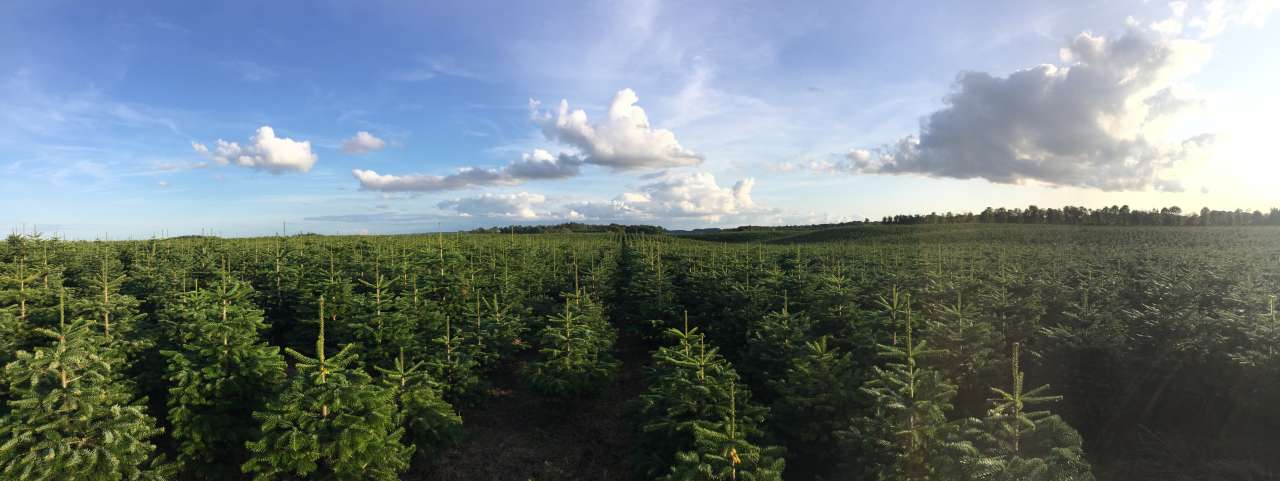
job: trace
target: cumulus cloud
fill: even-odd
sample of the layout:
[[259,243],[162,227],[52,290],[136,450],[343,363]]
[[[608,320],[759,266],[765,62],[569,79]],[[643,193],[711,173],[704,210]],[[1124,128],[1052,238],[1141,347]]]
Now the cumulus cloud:
[[1116,39],[1082,32],[1060,54],[1067,66],[1043,65],[999,77],[980,72],[960,73],[944,108],[923,119],[919,133],[873,150],[851,150],[841,160],[828,164],[826,169],[865,173],[912,174],[954,178],[980,178],[999,183],[1019,183],[1032,180],[1054,185],[1090,187],[1110,191],[1176,188],[1169,175],[1212,140],[1211,136],[1198,136],[1186,142],[1167,145],[1162,139],[1171,120],[1196,101],[1179,98],[1172,87],[1181,79],[1198,69],[1208,56],[1208,46],[1197,40],[1164,38],[1132,28]]
[[359,131],[356,135],[343,141],[340,149],[345,153],[358,155],[372,152],[383,149],[386,145],[385,141],[366,131]]
[[689,219],[716,222],[728,217],[744,219],[752,215],[777,213],[771,210],[761,208],[750,198],[754,179],[740,180],[732,186],[720,186],[711,173],[693,173],[665,174],[639,187],[638,191],[622,193],[612,200],[602,201],[573,202],[555,205],[544,195],[525,192],[506,194],[487,193],[476,196],[446,200],[439,203],[438,207],[465,217],[557,221],[641,221],[648,222]]
[[[633,90],[625,89],[616,94],[603,122],[591,123],[582,109],[570,111],[567,101],[562,101],[556,113],[540,111],[538,101],[530,100],[531,118],[542,130],[548,139],[575,147],[580,153],[554,155],[540,148],[523,155],[521,159],[500,168],[464,167],[449,175],[410,174],[406,175],[380,174],[374,170],[355,169],[352,174],[361,184],[362,189],[386,192],[432,192],[488,186],[513,186],[532,180],[563,179],[578,176],[583,164],[594,164],[617,170],[656,169],[696,165],[702,161],[701,156],[681,146],[670,130],[652,128],[644,110],[636,105],[638,98]],[[343,144],[345,151],[348,145],[367,133],[361,132]]]
[[580,150],[586,162],[618,170],[655,169],[697,165],[703,160],[702,156],[681,146],[672,130],[652,128],[644,110],[637,105],[639,98],[633,90],[625,89],[616,93],[603,120],[595,123],[589,121],[586,113],[582,109],[570,110],[567,100],[562,100],[556,111],[541,111],[539,101],[530,99],[531,120],[541,128],[547,139],[573,146]]
[[536,149],[532,154],[523,154],[521,159],[499,169],[470,167],[459,169],[456,173],[444,176],[420,174],[401,175],[379,174],[374,170],[355,169],[351,172],[360,183],[362,189],[385,192],[432,192],[462,189],[481,186],[505,186],[518,185],[530,180],[562,179],[576,176],[582,163],[582,159],[576,156],[565,154],[554,155],[544,150]]
[[438,208],[455,211],[460,215],[466,217],[529,219],[537,219],[547,217],[552,214],[536,210],[547,203],[547,198],[543,195],[524,192],[510,194],[498,194],[486,193],[478,196],[446,200],[439,203]]
[[521,160],[508,165],[502,171],[505,176],[514,179],[537,180],[562,179],[576,176],[583,161],[580,157],[566,154],[552,155],[547,150],[536,149],[531,153],[522,154]]
[[688,173],[667,173],[640,187],[638,192],[627,192],[610,201],[573,203],[566,206],[571,216],[588,219],[668,219],[695,218],[713,222],[720,221],[723,217],[763,212],[750,197],[755,179],[749,178],[738,181],[731,187],[721,187],[712,174],[705,172]]
[[291,171],[305,173],[314,166],[318,158],[312,150],[310,141],[298,141],[288,138],[276,137],[274,130],[269,126],[261,126],[251,138],[249,144],[243,146],[238,143],[218,139],[212,149],[200,142],[192,142],[193,149],[203,156],[219,165],[234,165],[268,171],[275,175]]

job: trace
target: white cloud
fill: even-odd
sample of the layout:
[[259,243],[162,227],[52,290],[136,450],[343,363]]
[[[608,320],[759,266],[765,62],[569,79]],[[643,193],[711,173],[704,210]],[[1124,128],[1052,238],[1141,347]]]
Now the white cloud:
[[380,174],[372,170],[355,169],[351,172],[361,185],[361,189],[385,192],[427,192],[464,189],[469,187],[483,185],[503,185],[504,179],[496,170],[472,168],[461,168],[457,173],[446,176],[415,174],[402,175]]
[[430,192],[486,186],[513,186],[532,180],[564,179],[577,176],[583,164],[595,164],[618,170],[639,169],[656,169],[694,165],[702,162],[702,157],[682,147],[670,130],[652,128],[643,109],[635,105],[638,99],[633,91],[625,89],[617,93],[604,122],[592,124],[582,110],[569,111],[567,101],[562,101],[558,113],[540,112],[536,100],[530,100],[532,121],[541,127],[546,137],[575,147],[582,153],[575,155],[561,153],[556,156],[540,148],[501,168],[464,167],[449,175],[410,174],[406,175],[380,174],[373,170],[355,169],[352,174],[360,183],[362,189],[386,192]]
[[1042,65],[999,77],[979,72],[961,73],[943,108],[923,119],[919,136],[913,135],[876,150],[851,150],[843,159],[830,165],[830,169],[864,173],[911,174],[956,178],[982,178],[999,183],[1021,183],[1028,180],[1057,185],[1090,187],[1109,191],[1175,188],[1172,176],[1184,162],[1213,139],[1202,134],[1182,143],[1165,144],[1168,128],[1185,108],[1197,102],[1175,97],[1173,88],[1183,78],[1199,69],[1208,56],[1208,46],[1196,40],[1167,38],[1132,29],[1116,39],[1085,33],[1078,35],[1060,54],[1067,66]]
[[547,203],[547,198],[543,195],[524,192],[510,194],[497,194],[487,193],[477,196],[442,201],[437,206],[442,209],[452,210],[465,217],[505,218],[522,219],[526,220],[544,218],[552,215],[546,212],[540,212],[536,210]]
[[356,169],[352,171],[354,177],[359,181],[362,189],[386,192],[430,192],[462,189],[483,186],[505,186],[518,185],[530,180],[540,180],[559,179],[577,176],[582,160],[578,157],[565,154],[554,155],[544,150],[536,149],[530,154],[523,154],[521,159],[498,169],[470,167],[459,169],[456,173],[445,176],[418,174],[400,175],[380,174],[371,170]]
[[583,110],[570,110],[567,100],[561,100],[557,112],[541,111],[538,100],[530,100],[531,118],[542,130],[547,139],[573,146],[581,151],[587,163],[603,166],[619,170],[642,169],[656,169],[697,165],[703,160],[701,156],[681,146],[672,130],[652,128],[644,110],[636,104],[639,99],[632,89],[623,89],[616,94],[602,122],[591,123]]
[[354,136],[344,140],[341,146],[342,151],[351,154],[359,155],[368,153],[383,149],[386,145],[385,141],[366,131],[360,131]]
[[256,132],[249,144],[242,146],[235,142],[229,142],[221,139],[217,140],[212,150],[202,143],[192,142],[192,146],[195,151],[219,165],[227,165],[232,164],[266,171],[276,174],[292,171],[306,173],[315,165],[318,156],[312,151],[310,141],[298,141],[288,138],[276,137],[273,129],[269,126],[262,126]]
[[719,221],[726,216],[734,216],[761,212],[751,197],[754,179],[749,178],[738,181],[731,187],[721,187],[712,174],[705,172],[689,173],[670,173],[662,175],[652,182],[641,186],[638,192],[627,192],[610,201],[573,203],[566,206],[571,212],[589,219],[631,219],[635,220],[695,218],[713,222]]

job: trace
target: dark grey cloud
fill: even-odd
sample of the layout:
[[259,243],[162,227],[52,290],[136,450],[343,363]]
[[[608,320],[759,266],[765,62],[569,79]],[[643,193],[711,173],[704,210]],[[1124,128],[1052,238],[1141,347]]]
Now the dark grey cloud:
[[1111,191],[1148,189],[1177,190],[1180,184],[1166,177],[1174,167],[1212,141],[1212,136],[1202,135],[1176,145],[1163,145],[1152,136],[1173,116],[1195,102],[1175,96],[1170,86],[1201,63],[1207,54],[1205,44],[1190,40],[1171,40],[1132,29],[1115,40],[1084,33],[1074,38],[1061,54],[1068,66],[1041,65],[1000,77],[980,72],[960,73],[943,108],[922,119],[920,133],[874,150],[854,150],[832,168],[862,173],[913,174],[963,179],[980,178],[999,183],[1017,183],[1033,180],[1055,185],[1088,187]]

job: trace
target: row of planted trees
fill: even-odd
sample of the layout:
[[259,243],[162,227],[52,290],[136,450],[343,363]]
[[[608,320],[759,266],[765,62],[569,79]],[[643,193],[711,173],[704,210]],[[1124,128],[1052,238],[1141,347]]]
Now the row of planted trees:
[[[969,309],[961,305],[931,313],[938,319],[921,322],[909,295],[897,291],[874,297],[868,309],[861,302],[886,279],[874,274],[855,279],[839,268],[816,276],[787,275],[802,260],[783,258],[783,266],[765,264],[747,249],[742,257],[694,258],[659,239],[639,237],[623,243],[619,256],[618,292],[625,294],[615,309],[644,339],[656,339],[646,385],[638,407],[640,449],[637,464],[642,479],[703,480],[724,479],[782,479],[785,465],[790,479],[1093,479],[1078,436],[1061,418],[1032,406],[1059,398],[1044,395],[1045,387],[1023,391],[1018,342],[1012,342],[1003,386],[982,389],[987,395],[985,410],[972,416],[953,413],[956,378],[966,371],[944,365],[972,354],[928,347],[927,337],[963,350],[971,340],[990,349],[976,355],[982,370],[998,362],[1002,341],[975,326]],[[670,312],[688,307],[708,318],[706,334],[688,325],[688,313],[677,323]],[[768,311],[775,300],[782,303],[778,311]],[[666,263],[686,265],[672,270]]]
[[[632,320],[641,325],[676,326],[677,317],[663,305],[689,310],[691,318],[704,319],[705,338],[734,367],[758,404],[768,409],[757,444],[785,446],[788,479],[900,478],[993,479],[1090,479],[1093,474],[1083,448],[1093,445],[1105,479],[1154,479],[1172,472],[1191,480],[1209,476],[1260,476],[1267,472],[1266,457],[1251,449],[1227,451],[1229,445],[1246,446],[1280,431],[1263,400],[1275,399],[1274,378],[1279,359],[1262,333],[1275,333],[1277,252],[1253,249],[1255,239],[1268,233],[1154,233],[1133,231],[1061,238],[1055,248],[1040,248],[1046,241],[1037,233],[1003,244],[969,233],[943,248],[904,238],[909,244],[786,246],[687,244],[638,235],[619,256],[632,259],[625,306],[659,321]],[[1053,383],[1061,398],[1021,385],[1023,376]],[[929,347],[907,357],[908,343],[922,341]],[[1211,451],[1181,450],[1188,442],[1200,442]],[[918,295],[885,293],[897,285]]]
[[[907,227],[893,237],[868,242],[778,246],[709,244],[655,236],[428,236],[367,239],[315,238],[76,243],[17,237],[0,248],[0,362],[11,366],[0,385],[0,456],[8,479],[58,479],[55,473],[84,468],[82,479],[128,479],[146,475],[226,479],[247,472],[262,479],[351,479],[354,467],[376,479],[392,479],[410,463],[434,457],[460,430],[456,408],[485,402],[487,381],[497,372],[516,372],[540,394],[572,400],[596,394],[616,380],[624,362],[648,365],[635,411],[638,479],[1090,479],[1086,448],[1101,479],[1148,479],[1173,472],[1190,479],[1267,473],[1265,440],[1280,432],[1276,297],[1280,255],[1268,230],[923,230],[914,238]],[[59,471],[36,461],[49,456],[70,462]],[[635,348],[649,353],[623,358],[618,351]]]
[[[243,472],[257,479],[397,479],[415,458],[428,461],[458,435],[461,422],[454,405],[473,403],[484,397],[484,378],[524,347],[530,311],[522,301],[564,284],[523,270],[526,282],[517,289],[513,261],[494,248],[483,267],[474,250],[468,259],[440,238],[430,262],[414,267],[408,257],[355,248],[340,262],[331,250],[290,256],[279,243],[245,254],[214,243],[183,245],[165,255],[155,245],[75,244],[15,235],[5,247],[0,292],[0,359],[5,365],[0,397],[0,471],[5,479],[238,479]],[[543,355],[531,368],[535,384],[550,391],[587,389],[608,376],[612,339],[598,307],[585,293],[564,296],[565,314],[551,317],[539,335]],[[296,264],[328,260],[319,276]],[[404,262],[387,273],[386,257]],[[310,347],[298,346],[310,332]]]

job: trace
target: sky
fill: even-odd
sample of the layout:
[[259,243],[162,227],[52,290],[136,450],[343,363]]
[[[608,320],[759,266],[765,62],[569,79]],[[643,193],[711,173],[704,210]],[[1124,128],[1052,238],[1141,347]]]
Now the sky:
[[11,0],[0,4],[0,227],[77,238],[142,238],[200,233],[233,236],[285,233],[401,233],[562,222],[657,224],[672,228],[836,222],[904,213],[981,211],[985,206],[1106,206],[1259,209],[1280,206],[1280,161],[1272,145],[1280,106],[1280,26],[1274,17],[1280,0],[880,2],[658,1],[578,2],[233,2],[84,2]]

